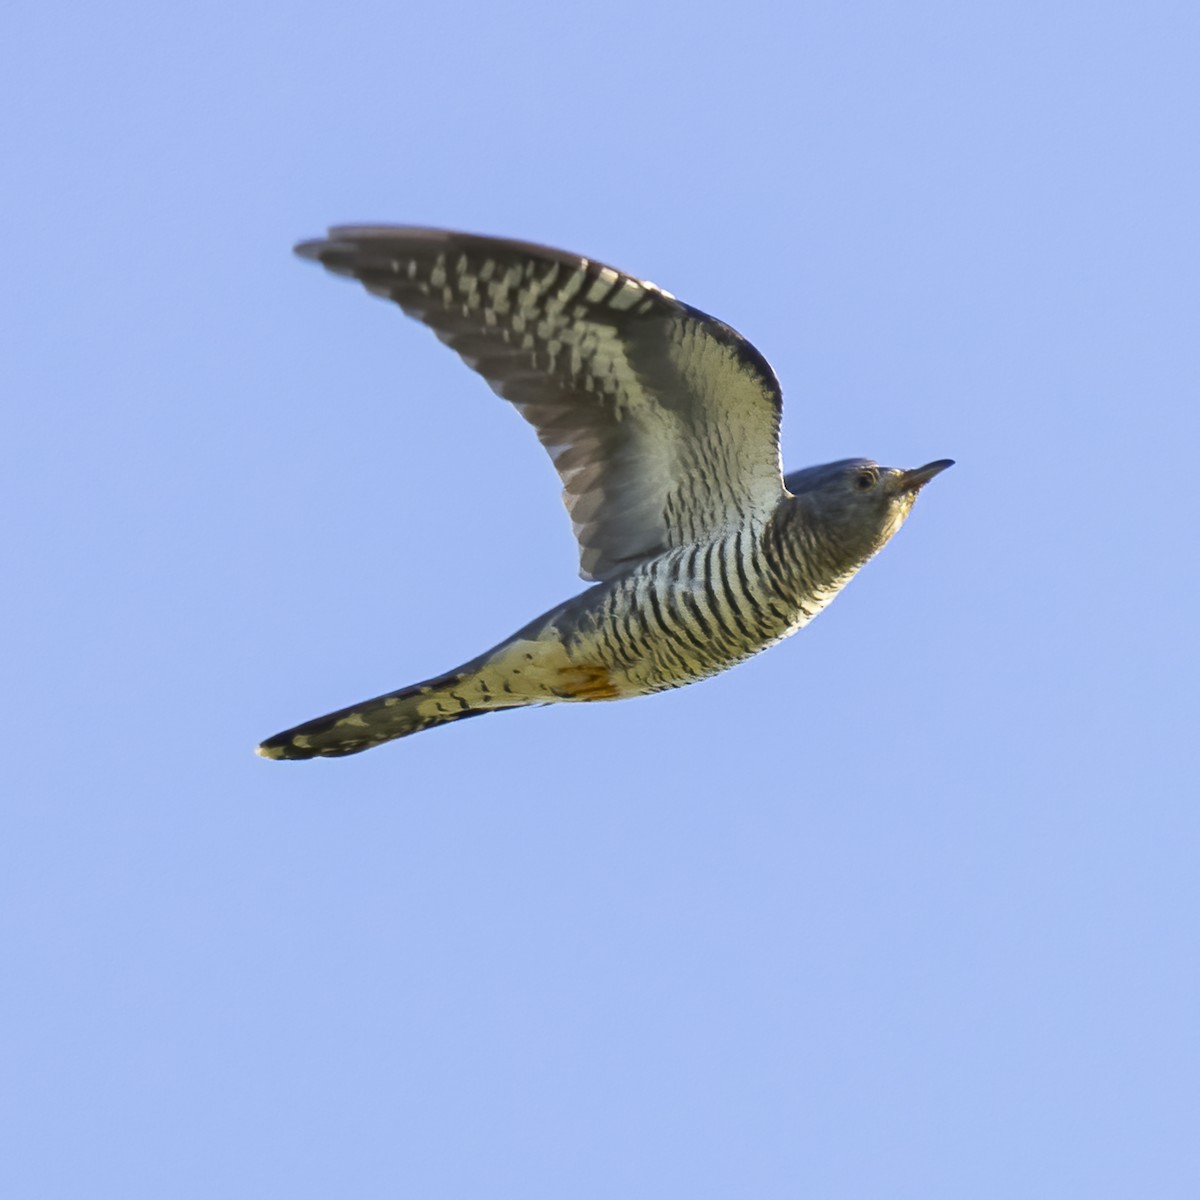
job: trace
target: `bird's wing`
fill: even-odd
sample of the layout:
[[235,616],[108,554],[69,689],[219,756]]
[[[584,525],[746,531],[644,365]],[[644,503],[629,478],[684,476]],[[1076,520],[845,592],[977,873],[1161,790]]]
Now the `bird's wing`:
[[580,545],[582,577],[605,580],[673,546],[689,544],[772,512],[783,493],[778,439],[782,395],[773,371],[759,352],[730,327],[676,300],[667,292],[590,259],[533,244],[423,228],[336,227],[328,238],[301,243],[296,251],[398,303],[407,314],[425,323],[533,425],[563,481],[565,501]]

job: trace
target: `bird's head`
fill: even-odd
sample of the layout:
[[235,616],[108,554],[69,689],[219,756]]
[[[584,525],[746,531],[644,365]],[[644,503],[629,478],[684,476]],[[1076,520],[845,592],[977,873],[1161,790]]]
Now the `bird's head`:
[[901,526],[908,515],[920,489],[936,475],[953,464],[953,460],[939,460],[918,468],[907,470],[885,467],[867,459],[847,459],[799,470],[785,477],[784,483],[811,521],[811,528],[822,530],[847,557],[863,562],[881,548]]

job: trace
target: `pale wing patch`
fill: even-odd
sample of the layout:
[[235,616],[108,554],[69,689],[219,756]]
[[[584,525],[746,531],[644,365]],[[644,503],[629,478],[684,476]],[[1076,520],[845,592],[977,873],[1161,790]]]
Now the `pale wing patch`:
[[750,509],[762,517],[774,511],[782,491],[782,465],[776,425],[770,431],[768,451],[764,435],[764,382],[740,361],[732,347],[713,338],[701,322],[683,322],[673,361],[686,391],[700,400],[693,410],[704,414],[705,431],[694,440],[702,450],[719,501],[717,506],[733,515]]

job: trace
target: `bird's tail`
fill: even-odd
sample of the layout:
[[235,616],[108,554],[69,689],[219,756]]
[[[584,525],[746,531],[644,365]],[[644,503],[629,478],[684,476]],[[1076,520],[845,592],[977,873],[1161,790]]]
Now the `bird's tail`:
[[472,664],[442,676],[392,692],[315,719],[268,738],[257,747],[257,754],[268,759],[305,759],[349,755],[442,724],[536,701],[488,694]]

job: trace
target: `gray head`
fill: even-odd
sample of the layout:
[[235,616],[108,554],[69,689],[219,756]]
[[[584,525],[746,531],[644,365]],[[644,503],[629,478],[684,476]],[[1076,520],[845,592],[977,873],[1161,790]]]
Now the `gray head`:
[[809,526],[831,541],[849,558],[861,563],[881,548],[900,527],[906,519],[921,488],[936,475],[953,464],[953,460],[939,460],[911,470],[883,467],[867,459],[846,459],[793,472],[784,478],[785,487],[794,497]]

